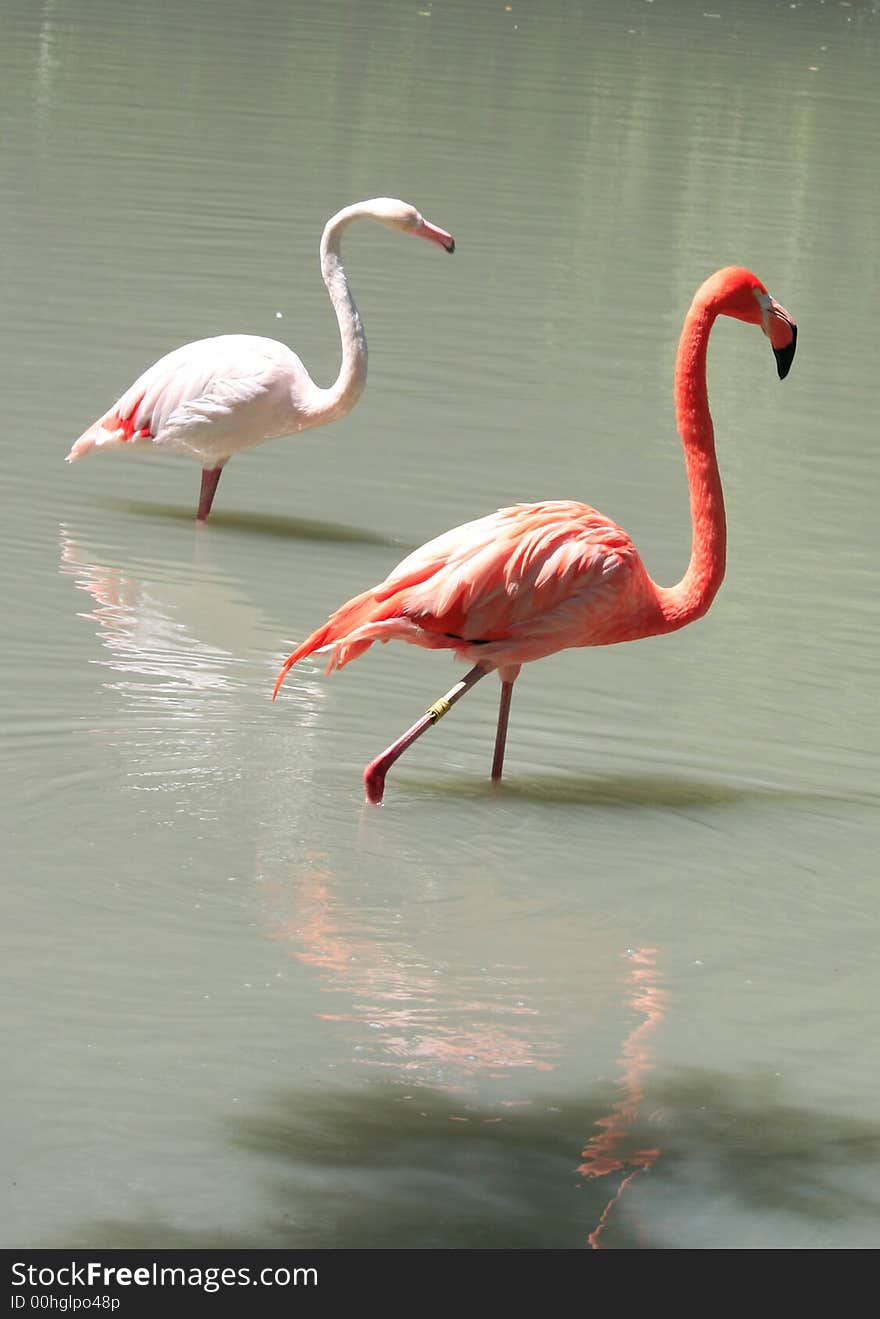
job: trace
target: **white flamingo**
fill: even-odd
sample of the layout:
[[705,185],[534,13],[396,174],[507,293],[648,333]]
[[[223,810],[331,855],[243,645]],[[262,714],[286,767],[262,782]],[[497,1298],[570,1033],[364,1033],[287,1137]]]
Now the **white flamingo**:
[[223,467],[232,455],[270,439],[334,421],[351,410],[364,388],[367,371],[367,347],[363,326],[340,258],[341,233],[356,219],[371,219],[393,229],[430,239],[452,254],[455,248],[453,236],[424,219],[414,207],[397,199],[373,198],[343,208],[326,223],[320,245],[321,272],[338,320],[342,346],[342,363],[335,383],[327,389],[315,384],[299,357],[288,346],[272,339],[247,335],[225,335],[192,342],[170,352],[146,370],[104,415],[92,424],[74,443],[65,461],[72,462],[95,450],[150,447],[181,453],[197,460],[203,468],[197,523],[206,522]]

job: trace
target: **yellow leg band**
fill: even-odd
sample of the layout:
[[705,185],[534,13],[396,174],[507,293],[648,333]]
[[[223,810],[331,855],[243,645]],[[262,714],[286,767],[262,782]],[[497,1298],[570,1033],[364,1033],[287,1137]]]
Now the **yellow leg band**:
[[448,712],[450,708],[450,701],[444,697],[434,703],[426,712],[433,725]]

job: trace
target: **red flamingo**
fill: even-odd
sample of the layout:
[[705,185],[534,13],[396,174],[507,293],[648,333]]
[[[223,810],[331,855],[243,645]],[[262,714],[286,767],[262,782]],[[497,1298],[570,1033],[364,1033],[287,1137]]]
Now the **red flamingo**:
[[794,357],[797,332],[794,322],[755,275],[740,267],[726,267],[702,283],[685,318],[675,365],[675,407],[688,475],[692,523],[692,550],[688,569],[678,585],[663,588],[652,581],[626,532],[594,509],[578,502],[556,501],[510,507],[447,532],[413,552],[382,583],[347,602],[287,658],[276,681],[273,700],[290,666],[313,652],[330,652],[327,673],[358,657],[376,640],[400,639],[426,648],[452,650],[473,668],[363,771],[367,798],[376,804],[382,800],[386,773],[399,756],[487,673],[497,668],[502,686],[491,778],[501,779],[512,688],[522,665],[569,647],[605,645],[674,631],[706,614],[725,571],[726,523],[706,386],[706,348],[715,317],[723,314],[761,327],[773,347],[780,379],[786,377]]
[[343,416],[356,404],[367,379],[367,347],[363,328],[340,256],[341,234],[353,220],[368,218],[396,230],[426,238],[452,253],[456,247],[452,235],[425,220],[412,205],[392,198],[376,198],[345,207],[326,223],[320,245],[321,272],[338,320],[342,344],[342,362],[336,382],[326,390],[315,384],[299,357],[284,344],[268,338],[246,335],[225,335],[188,343],[164,356],[142,374],[110,409],[87,429],[73,445],[66,459],[70,463],[97,449],[153,447],[180,453],[200,461],[203,469],[197,523],[207,520],[224,465],[234,453],[268,440],[330,422]]

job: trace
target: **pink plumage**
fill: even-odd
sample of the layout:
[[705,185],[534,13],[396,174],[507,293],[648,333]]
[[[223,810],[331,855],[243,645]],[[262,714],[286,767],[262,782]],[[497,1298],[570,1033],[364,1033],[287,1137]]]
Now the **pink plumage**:
[[665,633],[680,628],[707,612],[724,575],[726,535],[724,509],[706,388],[706,349],[713,320],[721,313],[761,326],[774,348],[780,377],[787,375],[795,350],[797,327],[754,275],[740,267],[728,267],[708,279],[697,292],[684,323],[676,363],[675,386],[676,413],[688,470],[693,531],[691,561],[679,584],[665,589],[652,581],[626,531],[589,506],[564,500],[518,505],[452,529],[413,552],[382,583],[347,602],[289,656],[276,679],[273,700],[292,665],[316,651],[329,654],[328,673],[358,657],[376,641],[401,640],[429,649],[449,649],[474,668],[364,771],[367,797],[377,803],[383,798],[385,774],[397,758],[484,675],[497,668],[503,686],[491,778],[501,778],[512,687],[522,665],[569,647],[597,646]]
[[314,651],[329,652],[328,672],[344,666],[375,642],[399,639],[431,649],[450,649],[463,661],[501,666],[517,665],[551,654],[565,646],[603,644],[621,639],[620,600],[626,595],[632,614],[650,606],[649,580],[628,534],[592,508],[565,500],[510,507],[447,532],[414,551],[379,585],[347,602],[288,658],[277,681],[275,692],[294,663]]

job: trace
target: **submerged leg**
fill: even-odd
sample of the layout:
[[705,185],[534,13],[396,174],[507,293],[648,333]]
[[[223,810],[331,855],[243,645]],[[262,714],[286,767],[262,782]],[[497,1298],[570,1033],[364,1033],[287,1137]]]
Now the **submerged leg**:
[[494,753],[491,774],[492,781],[499,781],[502,776],[502,772],[510,707],[513,687],[513,680],[508,681],[502,680],[498,720]]
[[221,464],[213,468],[204,468],[202,472],[200,498],[196,520],[198,524],[204,523],[209,515],[216,490],[224,464]]
[[385,778],[388,771],[401,754],[410,746],[430,727],[434,724],[489,670],[478,664],[467,673],[464,678],[442,697],[409,729],[380,755],[365,768],[363,777],[368,801],[374,804],[381,803],[384,792]]

